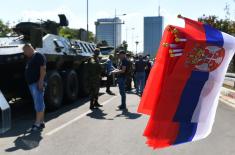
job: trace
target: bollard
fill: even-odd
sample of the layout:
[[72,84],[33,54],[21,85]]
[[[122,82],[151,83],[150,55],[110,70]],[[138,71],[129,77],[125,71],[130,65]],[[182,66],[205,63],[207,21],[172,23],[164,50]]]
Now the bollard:
[[2,134],[9,130],[11,127],[11,110],[9,105],[7,101],[1,91],[0,92],[0,107],[1,111],[0,116],[1,121],[0,126],[0,134]]

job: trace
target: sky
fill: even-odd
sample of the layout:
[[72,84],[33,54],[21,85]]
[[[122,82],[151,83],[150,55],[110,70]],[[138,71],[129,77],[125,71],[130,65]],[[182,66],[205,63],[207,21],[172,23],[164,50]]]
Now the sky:
[[[225,13],[224,9],[226,4],[230,4],[231,19],[235,19],[235,4],[234,0],[89,0],[89,30],[95,33],[95,27],[94,22],[99,18],[113,18],[115,15],[115,8],[118,15],[127,14],[126,16],[119,16],[125,23],[122,27],[122,40],[127,40],[129,46],[129,50],[136,51],[135,41],[139,41],[138,52],[143,51],[143,18],[146,16],[158,16],[158,6],[161,5],[161,14],[164,18],[164,26],[169,24],[181,26],[185,26],[182,20],[177,18],[178,14],[194,19],[196,19],[204,14],[207,15],[215,15],[225,19]],[[9,21],[11,25],[15,25],[19,21],[36,21],[39,19],[47,19],[59,21],[57,14],[62,13],[66,15],[70,23],[69,27],[74,28],[86,28],[86,6],[87,0],[6,0],[1,0],[0,11],[0,18],[5,22]]]

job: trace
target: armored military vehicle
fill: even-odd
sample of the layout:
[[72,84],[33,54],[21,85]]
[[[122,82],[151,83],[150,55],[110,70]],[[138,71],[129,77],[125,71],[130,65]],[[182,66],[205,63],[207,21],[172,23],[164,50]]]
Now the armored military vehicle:
[[[7,109],[7,103],[14,98],[20,98],[22,99],[30,97],[29,92],[24,77],[24,70],[26,61],[27,61],[23,54],[22,47],[25,43],[31,43],[37,52],[43,53],[47,59],[47,86],[45,94],[46,105],[47,109],[55,109],[60,107],[63,100],[70,101],[74,101],[77,97],[79,95],[83,96],[88,94],[86,78],[88,75],[86,68],[85,62],[92,56],[93,52],[92,52],[96,45],[94,43],[90,43],[77,40],[70,40],[58,35],[58,29],[62,26],[68,26],[68,22],[65,15],[59,15],[60,23],[58,23],[49,20],[38,23],[28,22],[22,22],[16,25],[13,29],[15,35],[12,37],[4,37],[0,38],[0,105],[5,103],[2,109]],[[1,118],[4,119],[6,112],[2,112]]]

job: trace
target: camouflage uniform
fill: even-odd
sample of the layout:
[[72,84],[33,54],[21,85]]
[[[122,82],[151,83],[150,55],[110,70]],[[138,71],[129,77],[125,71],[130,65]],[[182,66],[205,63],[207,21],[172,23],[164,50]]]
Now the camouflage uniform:
[[89,76],[88,77],[88,84],[90,95],[90,108],[99,107],[98,101],[100,85],[102,69],[102,67],[99,61],[98,57],[93,57],[95,58],[91,58],[91,59],[88,63],[87,67]]

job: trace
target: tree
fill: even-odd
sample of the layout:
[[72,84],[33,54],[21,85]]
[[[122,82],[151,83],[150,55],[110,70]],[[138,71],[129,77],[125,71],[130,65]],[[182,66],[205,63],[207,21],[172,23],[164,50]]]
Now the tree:
[[9,27],[9,24],[4,24],[2,20],[0,20],[0,37],[4,37],[5,36],[12,31],[11,30]]
[[91,42],[95,42],[95,36],[93,32],[89,31],[89,32],[88,36],[89,34],[88,39],[89,37],[88,41]]
[[202,22],[210,25],[215,28],[219,29],[219,30],[229,34],[234,35],[235,33],[235,22],[228,19],[220,19],[216,16],[214,15],[210,16],[206,16],[204,14],[202,18],[201,16],[198,20]]
[[[59,35],[65,37],[69,39],[76,39],[86,41],[87,39],[87,35],[86,30],[82,29],[74,29],[66,27],[62,27],[61,29],[60,27],[59,34]],[[91,32],[89,32],[88,35],[88,41],[90,42],[94,42],[94,34]]]
[[[210,25],[214,27],[215,28],[219,29],[219,30],[234,36],[235,34],[235,21],[233,21],[227,18],[229,16],[226,16],[226,19],[220,19],[216,16],[212,15],[213,16],[207,16],[203,15],[203,16],[198,19],[198,20],[202,22]],[[229,66],[228,72],[232,72],[235,73],[235,56],[234,56]]]

